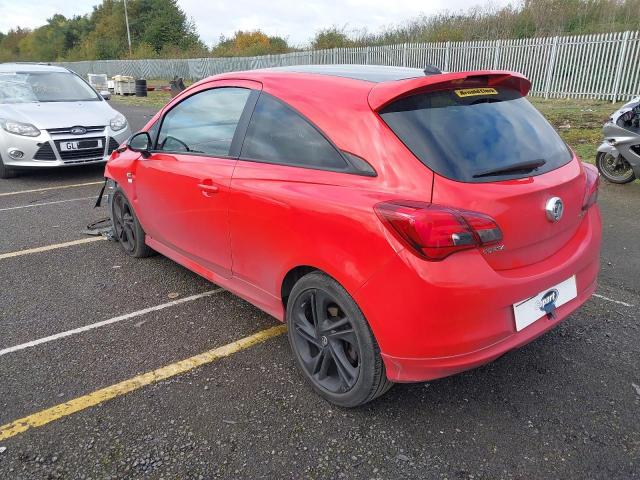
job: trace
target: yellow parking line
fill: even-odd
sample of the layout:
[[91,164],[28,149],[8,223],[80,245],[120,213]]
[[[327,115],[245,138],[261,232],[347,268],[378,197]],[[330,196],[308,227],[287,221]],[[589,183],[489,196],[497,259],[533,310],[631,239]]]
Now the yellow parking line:
[[55,186],[49,187],[45,187],[37,189],[24,190],[11,192],[0,193],[0,197],[13,195],[30,193],[47,191],[51,190],[72,188],[79,187],[95,185],[99,185],[105,182],[103,181],[99,181],[97,182],[90,182],[75,184]]
[[187,372],[206,364],[228,356],[282,334],[286,331],[286,325],[279,325],[261,331],[228,344],[140,375],[113,385],[30,415],[4,425],[0,427],[0,441],[8,439],[31,428],[40,427],[54,421],[149,385]]
[[57,249],[69,247],[97,241],[106,240],[106,238],[102,236],[95,236],[68,242],[27,249],[11,252],[0,254],[0,260],[36,253],[39,253]]

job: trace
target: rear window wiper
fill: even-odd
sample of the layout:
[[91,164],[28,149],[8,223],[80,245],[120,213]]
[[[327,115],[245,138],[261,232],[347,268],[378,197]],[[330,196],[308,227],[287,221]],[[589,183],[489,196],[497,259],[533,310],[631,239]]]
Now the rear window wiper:
[[517,172],[529,172],[534,170],[546,164],[546,161],[542,159],[536,160],[517,163],[507,166],[481,172],[473,175],[473,178],[477,178],[491,176],[508,175]]

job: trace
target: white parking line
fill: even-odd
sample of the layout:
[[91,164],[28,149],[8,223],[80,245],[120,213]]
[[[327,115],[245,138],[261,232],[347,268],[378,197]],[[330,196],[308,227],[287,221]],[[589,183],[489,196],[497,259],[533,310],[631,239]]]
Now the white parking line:
[[63,189],[79,187],[95,185],[101,185],[105,181],[100,181],[96,182],[89,182],[77,184],[64,185],[49,187],[42,187],[44,188],[26,190],[10,192],[0,193],[0,197],[14,195],[30,193],[47,191],[59,189]]
[[213,295],[225,290],[221,288],[216,289],[193,295],[155,306],[133,312],[106,320],[62,332],[25,343],[10,347],[0,350],[0,356],[22,350],[42,344],[57,340],[105,326],[133,318],[188,302]]
[[93,195],[95,196],[62,200],[56,201],[37,203],[26,205],[17,206],[4,208],[0,208],[0,212],[20,209],[51,205],[70,202],[86,200],[92,199],[95,200],[97,196]]
[[628,307],[632,307],[635,305],[621,301],[609,298],[605,296],[597,294],[594,293],[593,296],[601,299],[606,301],[622,305]]
[[102,236],[98,236],[96,237],[91,237],[67,242],[58,244],[55,244],[27,249],[11,252],[0,254],[0,260],[22,256],[35,253],[39,253],[62,248],[65,248],[77,245],[93,242],[106,240],[106,238]]

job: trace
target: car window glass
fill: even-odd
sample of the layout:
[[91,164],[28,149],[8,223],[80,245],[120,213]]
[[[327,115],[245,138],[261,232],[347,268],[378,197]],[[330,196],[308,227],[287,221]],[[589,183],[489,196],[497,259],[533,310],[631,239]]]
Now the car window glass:
[[196,94],[184,100],[166,114],[163,120],[157,143],[157,150],[185,153],[196,153],[214,156],[229,156],[232,141],[238,122],[251,91],[243,88],[226,87],[208,90]]
[[[507,169],[515,164],[536,161],[544,161],[543,166],[535,170],[535,174],[545,173],[568,163],[572,158],[572,154],[563,141],[541,114],[517,91],[506,88],[467,88],[423,93],[403,98],[392,103],[380,112],[382,118],[419,160],[439,174],[454,180],[466,182],[494,181],[505,176],[493,177],[482,173]],[[510,178],[525,177],[532,175],[530,170],[510,173]]]
[[241,154],[242,158],[269,162],[274,163],[323,169],[342,170],[346,169],[347,164],[329,141],[304,118],[281,102],[268,95],[263,93],[258,100],[247,131]]
[[84,81],[73,73],[63,72],[39,72],[18,71],[14,72],[0,72],[0,104],[37,103],[83,101],[97,101],[101,99],[94,90]]

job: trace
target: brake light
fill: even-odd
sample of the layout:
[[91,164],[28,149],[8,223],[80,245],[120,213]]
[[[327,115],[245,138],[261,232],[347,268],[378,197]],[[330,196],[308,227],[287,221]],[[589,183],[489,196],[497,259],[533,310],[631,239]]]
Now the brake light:
[[433,261],[439,261],[456,252],[496,243],[502,240],[502,233],[495,220],[485,214],[422,202],[408,201],[392,201],[379,203],[374,207],[377,215],[390,230],[421,257]]
[[585,194],[582,209],[584,212],[597,202],[600,180],[598,171],[596,167],[592,165],[583,162],[583,167],[586,177],[586,181]]

